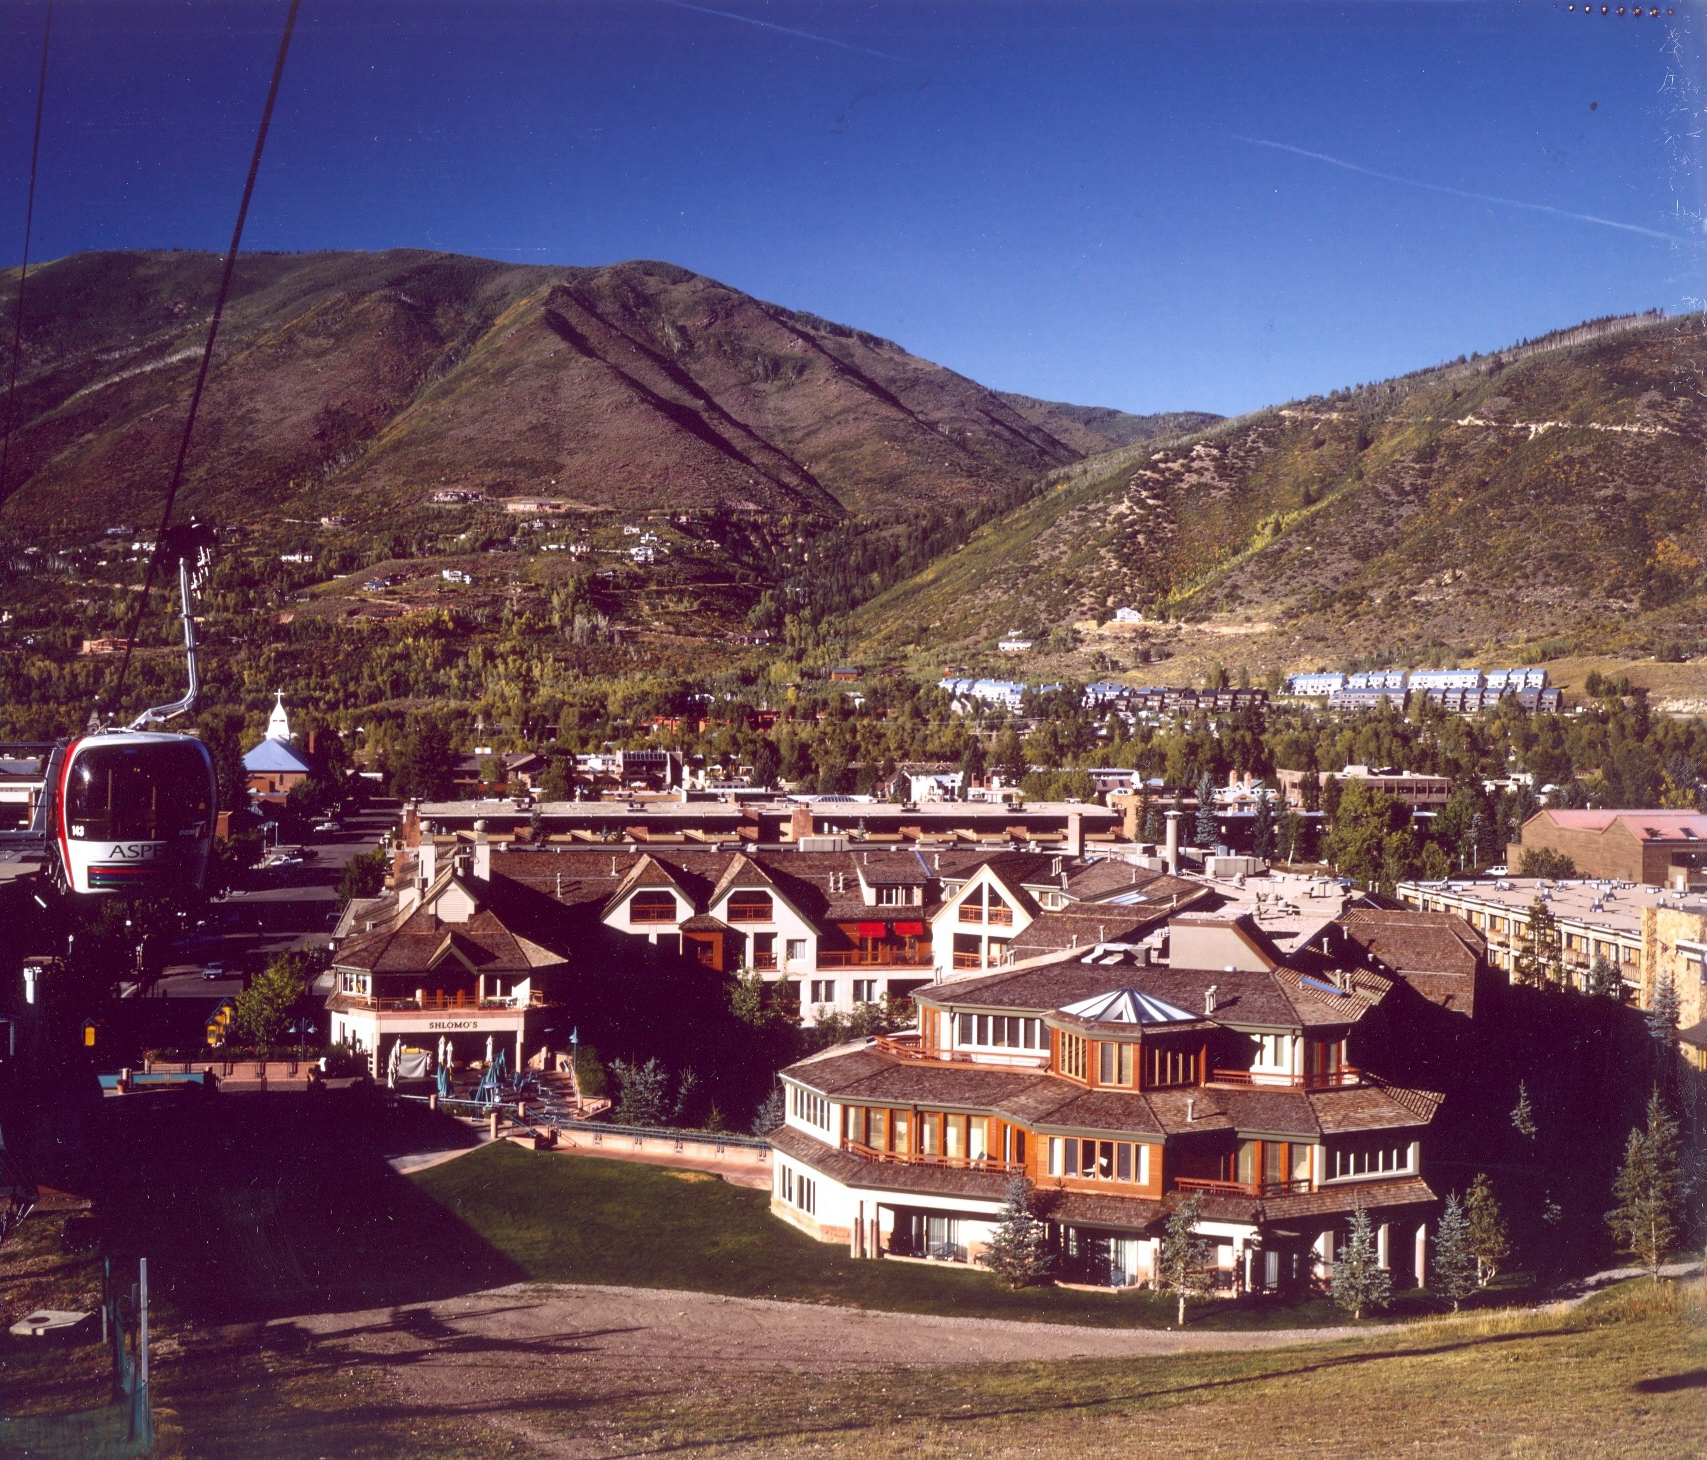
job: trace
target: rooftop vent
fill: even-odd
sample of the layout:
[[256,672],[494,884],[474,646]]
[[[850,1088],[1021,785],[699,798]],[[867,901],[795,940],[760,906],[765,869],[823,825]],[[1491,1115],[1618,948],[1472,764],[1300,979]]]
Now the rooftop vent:
[[1209,985],[1205,991],[1205,1015],[1211,1015],[1216,1012],[1218,996],[1218,985]]

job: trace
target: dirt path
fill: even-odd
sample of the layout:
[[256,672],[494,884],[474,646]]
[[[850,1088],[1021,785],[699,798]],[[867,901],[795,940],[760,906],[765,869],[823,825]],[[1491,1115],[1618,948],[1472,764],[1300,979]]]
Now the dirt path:
[[[287,1319],[268,1325],[267,1345],[312,1355],[313,1361],[339,1370],[378,1367],[399,1401],[427,1414],[488,1425],[537,1454],[568,1459],[610,1453],[593,1420],[601,1400],[650,1396],[690,1405],[697,1397],[760,1394],[774,1374],[837,1374],[1024,1361],[1161,1356],[1191,1352],[1269,1349],[1369,1334],[1369,1327],[1232,1332],[1113,1329],[907,1314],[656,1289],[524,1283],[430,1303]],[[1589,1279],[1559,1307],[1578,1302],[1615,1274]],[[586,1415],[588,1428],[564,1433],[561,1416]]]

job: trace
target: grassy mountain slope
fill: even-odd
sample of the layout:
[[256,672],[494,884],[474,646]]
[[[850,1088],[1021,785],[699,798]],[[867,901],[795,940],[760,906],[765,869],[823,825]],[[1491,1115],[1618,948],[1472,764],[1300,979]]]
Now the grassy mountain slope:
[[[1186,625],[1160,634],[1171,650],[1280,668],[1424,652],[1463,656],[1556,636],[1568,647],[1630,649],[1653,637],[1707,639],[1702,564],[1707,557],[1707,321],[1694,317],[1611,322],[1577,341],[1541,345],[1223,422],[1184,442],[1126,449],[1053,474],[1048,489],[915,577],[862,607],[854,627],[872,652],[898,654],[914,648],[974,655],[1006,626],[1040,632],[1077,625],[1082,647],[1103,643],[1094,626],[1125,603]],[[1236,632],[1241,652],[1228,654],[1225,639]]]
[[[407,520],[438,488],[555,498],[573,507],[625,512],[700,509],[838,518],[848,514],[896,517],[1001,499],[1045,471],[1111,444],[1072,417],[1015,408],[984,388],[871,335],[762,302],[670,264],[634,263],[596,269],[522,267],[403,250],[384,254],[259,255],[241,260],[201,412],[179,508],[242,524],[283,513],[342,514],[376,526]],[[217,283],[219,260],[199,254],[95,254],[55,262],[29,276],[20,378],[4,485],[9,523],[71,531],[155,516],[169,479]],[[0,287],[0,308],[12,313],[17,274]]]
[[1098,437],[1120,446],[1166,437],[1185,435],[1208,428],[1223,418],[1212,413],[1191,411],[1137,414],[1106,407],[1080,406],[1005,392],[1000,392],[1000,398],[1017,410],[1028,415],[1036,411],[1052,418],[1066,418],[1077,422]]

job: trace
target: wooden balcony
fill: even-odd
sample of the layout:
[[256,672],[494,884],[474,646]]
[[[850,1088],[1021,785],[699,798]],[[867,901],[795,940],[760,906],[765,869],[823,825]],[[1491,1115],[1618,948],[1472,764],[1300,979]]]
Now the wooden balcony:
[[1012,926],[1014,920],[1012,909],[1005,907],[993,907],[986,909],[974,904],[963,904],[958,910],[958,921],[963,924],[973,925]]
[[1181,1177],[1174,1181],[1175,1189],[1186,1192],[1201,1192],[1206,1194],[1257,1197],[1276,1197],[1310,1192],[1313,1188],[1309,1180],[1249,1183]]
[[815,966],[822,968],[868,967],[888,967],[929,969],[934,965],[927,948],[910,954],[904,948],[878,945],[863,950],[819,950]]
[[637,924],[675,924],[679,918],[676,907],[631,906],[629,910],[629,922]]
[[1047,1068],[1050,1056],[1046,1051],[1008,1051],[993,1049],[975,1058],[968,1052],[922,1047],[918,1042],[918,1035],[903,1035],[897,1036],[875,1036],[872,1047],[895,1058],[910,1062],[951,1064],[969,1068],[1012,1068],[1022,1070]]
[[881,1151],[850,1139],[843,1139],[842,1150],[863,1159],[879,1163],[956,1170],[981,1171],[1007,1175],[1023,1173],[1024,1163],[1006,1161],[992,1157],[955,1157],[914,1152],[908,1153]]
[[981,955],[975,952],[964,952],[956,950],[952,956],[952,966],[957,969],[981,969],[987,967]]
[[752,954],[750,962],[753,968],[757,970],[774,970],[777,966],[777,958],[775,952],[761,952]]
[[1211,1072],[1209,1083],[1246,1087],[1305,1090],[1317,1090],[1355,1086],[1363,1083],[1364,1073],[1359,1069],[1345,1066],[1341,1070],[1304,1075],[1217,1069]]

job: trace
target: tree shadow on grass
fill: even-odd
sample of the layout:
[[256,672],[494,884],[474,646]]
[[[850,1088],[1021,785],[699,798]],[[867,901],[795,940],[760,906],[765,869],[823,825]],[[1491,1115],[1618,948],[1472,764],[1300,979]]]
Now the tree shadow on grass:
[[[1458,1350],[1547,1336],[1536,1333],[1491,1336],[1413,1349],[1386,1349],[1327,1357],[1318,1361],[1282,1367],[1263,1366],[1247,1374],[1172,1385],[1155,1385],[1072,1400],[1041,1391],[1035,1402],[963,1409],[950,1413],[895,1413],[882,1423],[933,1423],[948,1426],[987,1421],[1006,1421],[1035,1415],[1093,1411],[1191,1396],[1209,1397],[1252,1384],[1286,1380],[1380,1361],[1421,1359]],[[828,1424],[803,1424],[770,1431],[698,1437],[630,1453],[668,1453],[729,1445],[756,1444],[791,1438],[854,1432],[871,1428],[879,1422],[860,1419]],[[1239,1358],[1237,1350],[1224,1355],[1200,1354],[1196,1357]]]
[[455,1121],[420,1110],[397,1112],[361,1089],[320,1094],[216,1096],[147,1105],[108,1100],[103,1106],[96,1207],[108,1252],[118,1258],[149,1257],[152,1290],[189,1320],[210,1323],[254,1321],[295,1313],[423,1302],[521,1281],[528,1275],[392,1168],[385,1158],[401,1145],[423,1149],[458,1145],[467,1134]]
[[1679,1373],[1635,1381],[1629,1386],[1636,1392],[1647,1394],[1671,1393],[1694,1388],[1707,1388],[1707,1369],[1699,1368]]

